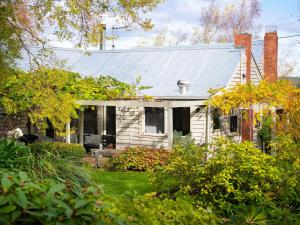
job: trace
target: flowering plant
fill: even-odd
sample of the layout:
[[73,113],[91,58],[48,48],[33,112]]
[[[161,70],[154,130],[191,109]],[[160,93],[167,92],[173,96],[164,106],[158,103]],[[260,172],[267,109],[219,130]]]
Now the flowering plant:
[[17,139],[23,136],[23,133],[21,129],[19,128],[14,129],[12,130],[7,133],[7,137],[10,138]]

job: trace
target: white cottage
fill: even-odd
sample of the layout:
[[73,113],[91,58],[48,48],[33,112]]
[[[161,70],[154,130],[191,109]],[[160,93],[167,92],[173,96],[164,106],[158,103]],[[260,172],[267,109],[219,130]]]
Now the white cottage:
[[[222,87],[229,88],[239,83],[251,82],[256,83],[263,78],[264,71],[273,71],[268,76],[277,76],[277,32],[270,32],[265,35],[264,41],[253,41],[250,34],[236,34],[234,44],[224,44],[202,45],[187,47],[172,47],[118,50],[111,50],[91,51],[87,54],[79,50],[60,48],[52,48],[57,58],[66,60],[65,68],[83,75],[110,75],[121,81],[132,84],[139,75],[141,78],[141,84],[154,87],[140,92],[141,98],[130,100],[98,101],[78,100],[80,104],[88,106],[95,106],[95,110],[88,109],[81,113],[79,121],[67,126],[68,130],[72,124],[76,129],[76,134],[66,136],[66,141],[77,142],[83,144],[95,144],[101,140],[118,149],[130,146],[149,146],[169,148],[172,144],[174,130],[184,135],[190,134],[197,144],[209,143],[215,136],[224,135],[232,137],[237,141],[246,140],[256,140],[253,119],[248,123],[244,122],[239,111],[233,111],[229,117],[225,117],[219,114],[218,110],[206,107],[205,101],[210,97],[208,93],[209,89]],[[28,69],[28,61],[24,58],[19,64],[22,69]],[[144,101],[142,95],[149,95],[153,97],[152,101]]]

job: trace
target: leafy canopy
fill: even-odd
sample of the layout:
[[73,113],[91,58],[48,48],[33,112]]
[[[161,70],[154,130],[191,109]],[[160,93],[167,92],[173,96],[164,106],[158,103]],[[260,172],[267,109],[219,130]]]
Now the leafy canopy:
[[[16,71],[12,71],[10,76],[6,78],[4,83],[0,88],[0,103],[8,114],[15,114],[21,112],[27,112],[31,123],[36,125],[40,128],[45,128],[46,124],[44,119],[48,118],[49,120],[58,131],[63,131],[67,122],[70,122],[71,118],[78,118],[77,109],[83,109],[76,104],[76,100],[91,100],[126,99],[130,99],[135,97],[138,89],[137,84],[130,85],[120,82],[113,78],[108,76],[101,76],[98,78],[89,77],[83,78],[77,73],[72,72],[59,69],[48,69],[42,67],[34,71],[28,72]],[[146,87],[140,87],[141,90]]]
[[[271,125],[274,127],[276,124],[276,129],[279,134],[290,134],[295,138],[299,140],[300,136],[300,132],[299,128],[300,122],[300,89],[287,80],[280,80],[274,83],[270,83],[263,80],[258,85],[252,84],[238,84],[231,89],[212,90],[212,97],[208,102],[211,106],[219,108],[227,115],[230,113],[231,109],[239,109],[255,108],[256,113],[256,117],[259,121],[263,117],[270,116],[277,119],[273,120]],[[276,113],[275,109],[282,109]]]
[[20,57],[20,53],[21,49],[25,50],[32,59],[36,58],[35,54],[27,47],[33,44],[38,45],[45,45],[50,37],[60,40],[70,40],[78,46],[85,47],[98,44],[100,32],[103,30],[103,21],[106,16],[111,16],[116,18],[117,22],[129,26],[137,25],[147,30],[153,27],[151,19],[143,17],[145,14],[155,8],[162,0],[101,0],[70,0],[64,1],[42,0],[2,0],[0,4],[0,75],[2,76],[7,72],[7,68],[12,67],[16,58]]

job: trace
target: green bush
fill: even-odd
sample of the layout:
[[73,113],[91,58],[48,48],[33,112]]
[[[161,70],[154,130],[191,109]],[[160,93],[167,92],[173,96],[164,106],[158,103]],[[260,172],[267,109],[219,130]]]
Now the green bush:
[[187,224],[194,225],[194,224],[201,225],[213,225],[220,224],[220,220],[211,210],[198,207],[193,204],[193,200],[187,197],[180,196],[174,199],[162,198],[158,198],[154,196],[150,193],[150,194],[144,196],[138,197],[133,196],[135,195],[128,195],[115,201],[115,207],[119,209],[119,214],[124,215],[131,224],[148,225],[189,225]]
[[182,135],[182,132],[180,132],[174,131],[173,134],[173,145],[176,146],[180,145],[182,146],[186,146],[186,147],[194,144],[195,142],[196,141],[192,138],[191,134],[189,134],[185,136]]
[[165,163],[169,156],[169,152],[165,150],[161,149],[156,149],[141,147],[137,147],[135,148],[128,148],[115,156],[108,161],[108,166],[111,170],[118,171],[126,171],[130,170],[143,171],[148,171],[156,167],[157,166],[163,165]]
[[183,145],[179,144],[175,145],[173,150],[170,155],[166,163],[163,167],[156,167],[152,174],[151,179],[153,183],[156,187],[158,192],[166,192],[170,194],[175,193],[181,190],[191,186],[194,182],[194,180],[198,179],[199,173],[203,168],[205,162],[206,152],[206,148],[192,143],[187,145]]
[[128,195],[124,197],[118,197],[114,198],[102,195],[101,191],[98,187],[78,188],[68,184],[57,183],[49,180],[31,180],[25,172],[14,173],[0,171],[1,180],[0,187],[0,224],[76,224],[101,224],[106,225],[121,224],[133,225],[140,224],[150,225],[191,224],[197,224],[202,225],[206,224],[215,225],[219,220],[211,211],[193,206],[192,201],[187,198],[178,198],[174,200],[166,199],[160,199],[152,196],[136,197],[133,195]]
[[[52,143],[48,145],[38,144],[28,147],[14,140],[6,139],[0,139],[0,169],[21,170],[26,172],[35,177],[53,179],[61,181],[68,180],[82,186],[91,184],[89,176],[83,168],[81,167],[82,163],[79,157],[80,148],[76,146],[71,151],[69,145],[58,144],[58,145]],[[49,146],[60,146],[56,148],[46,148]],[[63,146],[68,147],[63,150]]]
[[194,196],[204,202],[222,206],[226,203],[238,204],[251,201],[270,192],[279,187],[281,179],[282,172],[276,164],[276,160],[271,156],[264,154],[260,150],[255,148],[251,143],[246,142],[241,144],[237,144],[229,141],[218,143],[213,147],[212,157],[208,160],[204,160],[205,152],[205,147],[196,147],[193,149],[177,148],[170,163],[162,170],[157,173],[159,179],[155,179],[163,184],[170,176],[173,180],[171,188],[183,191]]
[[193,197],[199,205],[212,207],[218,215],[232,219],[237,218],[241,221],[245,219],[244,223],[232,223],[228,222],[228,224],[251,224],[245,221],[254,215],[253,219],[266,218],[274,224],[297,224],[300,208],[300,165],[300,159],[290,152],[295,152],[296,146],[287,141],[285,147],[291,151],[287,152],[282,150],[278,152],[276,157],[271,156],[254,147],[252,143],[246,142],[239,144],[226,140],[219,140],[210,147],[211,151],[206,148],[193,145],[187,146],[176,146],[174,151],[171,156],[169,161],[164,167],[158,168],[154,171],[152,180],[157,187],[161,192],[165,192],[172,196],[177,192],[185,193]]
[[31,148],[33,152],[39,153],[39,154],[43,152],[50,152],[54,154],[58,154],[64,157],[68,156],[67,157],[71,156],[73,157],[80,158],[84,157],[85,153],[85,150],[83,146],[78,144],[71,144],[55,142],[37,142],[35,143],[30,145],[30,149]]
[[[283,172],[281,188],[274,190],[273,198],[273,202],[275,202],[277,207],[280,209],[278,213],[282,218],[282,224],[300,224],[300,145],[292,139],[292,136],[278,136],[271,144],[273,154],[278,164],[281,168]],[[295,219],[298,222],[294,222]]]
[[104,224],[111,224],[113,213],[110,215],[102,209],[105,209],[105,205],[101,200],[101,193],[100,189],[94,187],[84,188],[73,187],[72,185],[68,184],[57,183],[49,180],[36,180],[34,181],[28,177],[26,173],[22,172],[16,173],[6,172],[0,171],[1,178],[0,195],[0,224],[84,224],[99,224],[101,221]]
[[0,168],[9,169],[25,169],[27,168],[29,170],[33,168],[35,162],[34,157],[31,151],[31,149],[23,144],[10,139],[0,139]]

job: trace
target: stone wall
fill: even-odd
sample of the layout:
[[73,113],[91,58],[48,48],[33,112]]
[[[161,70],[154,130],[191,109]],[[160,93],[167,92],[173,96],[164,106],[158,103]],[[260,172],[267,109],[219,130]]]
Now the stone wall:
[[11,115],[9,116],[6,114],[4,109],[0,107],[0,137],[5,137],[8,131],[9,131],[16,128],[20,128],[23,132],[24,133],[28,133],[28,128],[27,126],[28,118],[26,114],[26,113],[19,114],[15,115]]

